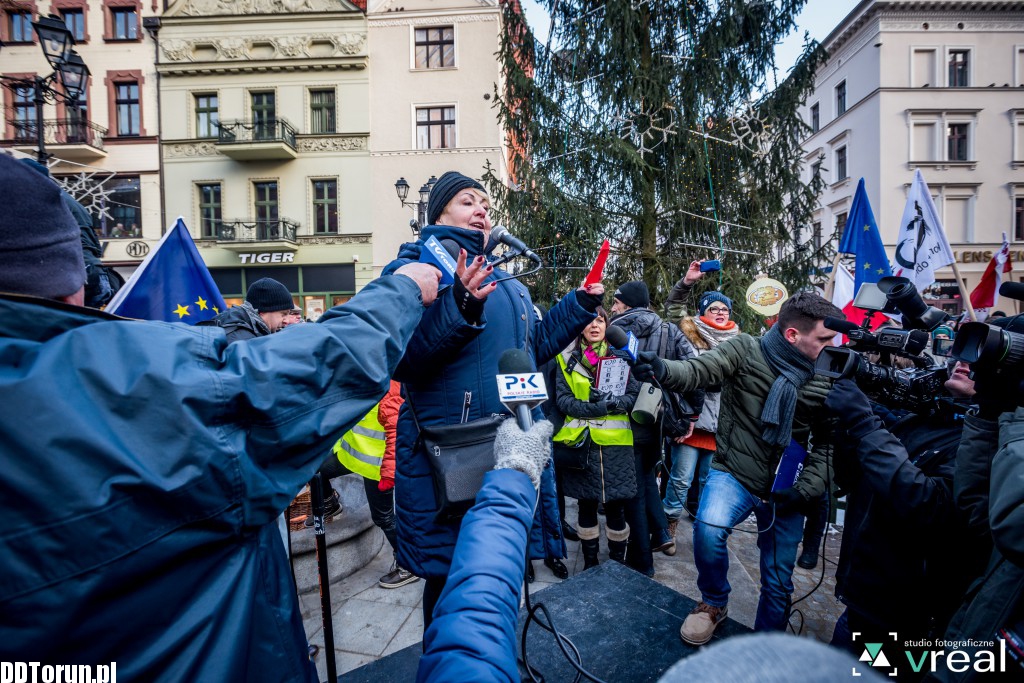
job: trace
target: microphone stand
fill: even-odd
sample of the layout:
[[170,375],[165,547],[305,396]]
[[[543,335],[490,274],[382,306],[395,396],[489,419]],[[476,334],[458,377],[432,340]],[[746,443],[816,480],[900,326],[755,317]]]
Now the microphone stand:
[[314,527],[316,554],[318,570],[318,579],[321,603],[327,681],[334,683],[337,679],[337,672],[334,645],[333,623],[329,582],[329,572],[327,562],[327,551],[325,523],[324,519],[325,507],[322,484],[322,475],[318,470],[309,484]]

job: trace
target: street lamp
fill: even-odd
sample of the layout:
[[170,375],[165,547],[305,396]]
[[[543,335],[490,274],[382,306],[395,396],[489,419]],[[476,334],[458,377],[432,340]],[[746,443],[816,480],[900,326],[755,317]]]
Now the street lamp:
[[421,229],[427,225],[427,209],[429,200],[429,196],[437,179],[433,174],[426,183],[421,186],[418,192],[419,196],[419,200],[415,202],[406,201],[411,187],[404,177],[400,177],[395,184],[396,193],[402,206],[414,207],[417,211],[417,218],[411,219],[409,224],[414,236],[418,236]]
[[[46,101],[55,102],[59,99],[72,106],[77,105],[82,93],[86,91],[90,72],[83,60],[73,49],[75,43],[73,35],[63,20],[55,15],[40,18],[32,24],[44,55],[54,71],[46,77],[36,76],[30,79],[15,78],[0,75],[0,80],[8,82],[13,90],[31,89],[35,108],[35,130],[37,146],[37,161],[44,165],[49,157],[45,150],[43,106]],[[55,87],[59,81],[60,87]]]

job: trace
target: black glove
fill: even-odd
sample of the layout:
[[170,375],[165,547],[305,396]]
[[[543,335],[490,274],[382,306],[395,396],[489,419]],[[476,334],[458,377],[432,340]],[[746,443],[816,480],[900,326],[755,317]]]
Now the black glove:
[[590,391],[589,401],[592,403],[596,403],[601,401],[610,399],[611,397],[609,393],[595,388],[591,388]]
[[591,294],[583,290],[577,290],[576,295],[577,303],[583,308],[590,313],[595,313],[598,307],[602,305],[603,301],[603,295]]
[[478,325],[482,317],[485,303],[485,300],[478,299],[465,287],[460,278],[456,276],[453,288],[453,293],[456,305],[463,317],[465,321],[473,325]]
[[649,382],[655,380],[659,383],[663,381],[667,373],[667,369],[664,362],[655,352],[645,351],[639,354],[638,361],[633,367],[633,375],[638,381],[645,382]]
[[612,407],[612,411],[616,413],[629,413],[632,407],[630,396],[624,394],[624,395],[613,397],[611,401]]
[[839,425],[846,429],[851,436],[860,437],[872,431],[877,425],[877,419],[872,410],[869,400],[851,379],[841,379],[834,384],[825,401],[825,407],[838,421]]
[[770,500],[774,503],[776,513],[789,513],[799,511],[805,503],[805,499],[795,488],[791,487],[771,493]]

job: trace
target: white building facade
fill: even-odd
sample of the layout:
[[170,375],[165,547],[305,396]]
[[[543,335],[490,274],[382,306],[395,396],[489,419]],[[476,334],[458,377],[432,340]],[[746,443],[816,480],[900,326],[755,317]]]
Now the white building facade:
[[[1024,2],[916,2],[912,0],[863,0],[822,43],[829,53],[829,60],[818,72],[815,91],[807,99],[801,113],[813,131],[804,143],[807,174],[820,173],[825,185],[809,239],[822,240],[843,230],[859,177],[863,179],[887,252],[892,255],[907,194],[916,169],[920,169],[930,189],[969,292],[977,283],[1005,233],[1009,236],[1015,268],[1010,278],[1024,281]],[[952,313],[961,311],[951,268],[938,272],[939,284],[928,293]],[[1016,311],[1014,302],[1002,299],[1000,309]]]

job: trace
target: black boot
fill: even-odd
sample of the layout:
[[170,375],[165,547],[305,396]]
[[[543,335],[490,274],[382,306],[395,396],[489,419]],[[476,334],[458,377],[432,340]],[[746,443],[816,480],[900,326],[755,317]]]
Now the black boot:
[[568,541],[578,542],[580,538],[575,529],[569,524],[563,520],[561,525],[563,537]]
[[599,565],[598,557],[599,549],[599,537],[600,529],[598,525],[593,527],[580,527],[578,531],[580,538],[582,552],[584,560],[584,570],[586,570]]
[[626,553],[630,532],[628,524],[623,530],[606,529],[606,533],[608,538],[609,558],[620,563],[625,563]]

